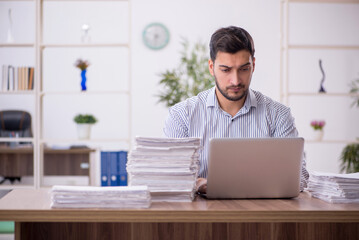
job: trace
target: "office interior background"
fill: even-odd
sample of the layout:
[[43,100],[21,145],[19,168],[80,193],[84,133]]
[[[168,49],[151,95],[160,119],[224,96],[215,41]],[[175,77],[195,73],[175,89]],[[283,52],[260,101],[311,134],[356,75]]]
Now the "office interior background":
[[[161,0],[98,1],[0,1],[0,64],[4,65],[41,67],[41,72],[35,72],[35,91],[31,94],[20,92],[11,93],[0,92],[0,110],[24,110],[29,112],[33,119],[33,129],[43,144],[52,147],[64,147],[74,144],[82,144],[102,150],[130,150],[135,136],[163,136],[162,128],[169,109],[162,103],[158,103],[158,95],[162,90],[159,74],[179,66],[182,47],[181,42],[184,37],[191,44],[202,42],[208,46],[211,34],[219,28],[234,25],[245,28],[252,35],[255,45],[256,68],[252,79],[251,88],[290,106],[300,135],[306,139],[305,148],[308,170],[338,173],[340,169],[340,153],[349,142],[358,142],[359,132],[359,107],[350,107],[354,99],[349,95],[350,83],[359,78],[359,4],[353,2],[345,3],[325,3],[328,1],[282,3],[278,0],[259,0],[249,1],[227,0],[167,1]],[[145,27],[154,22],[166,25],[171,39],[163,49],[155,50],[148,48],[142,39]],[[79,113],[92,113],[99,121],[92,128],[90,141],[77,141],[76,125],[72,119]],[[81,81],[80,70],[73,65],[79,57],[90,62],[87,72],[87,93],[81,93]],[[314,120],[325,120],[323,140],[315,140],[315,132],[309,123]],[[14,43],[25,44],[17,47],[7,45],[9,26],[9,7],[12,11],[12,28]],[[327,93],[317,94],[323,77],[319,65],[320,59],[325,73],[324,87]],[[83,24],[89,24],[87,39],[83,44]],[[36,18],[40,8],[42,12],[42,19]],[[295,46],[284,51],[281,46]],[[287,10],[288,14],[280,15]],[[43,86],[38,86],[40,80]]]

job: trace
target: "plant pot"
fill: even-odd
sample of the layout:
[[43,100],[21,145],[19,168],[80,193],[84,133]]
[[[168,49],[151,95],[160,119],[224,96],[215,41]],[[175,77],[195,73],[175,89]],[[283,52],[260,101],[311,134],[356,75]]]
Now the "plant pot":
[[314,140],[319,141],[321,141],[323,139],[324,131],[322,130],[315,130],[314,133]]
[[78,138],[81,139],[89,139],[90,137],[91,129],[91,125],[93,124],[89,124],[83,123],[85,124],[77,124],[77,130]]

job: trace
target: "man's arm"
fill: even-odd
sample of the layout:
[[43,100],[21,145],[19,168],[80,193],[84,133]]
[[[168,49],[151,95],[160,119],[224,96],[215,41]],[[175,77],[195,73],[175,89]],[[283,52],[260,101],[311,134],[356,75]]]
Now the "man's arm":
[[[295,126],[294,120],[289,109],[286,110],[284,114],[279,115],[275,122],[275,127],[273,137],[298,137],[298,132]],[[303,191],[306,186],[307,188],[308,177],[309,179],[309,174],[307,170],[306,169],[306,157],[304,152],[303,154],[302,161],[301,174],[300,191]]]
[[165,122],[165,125],[163,130],[165,135],[166,136],[170,138],[182,138],[189,137],[188,133],[188,129],[185,123],[184,119],[186,116],[178,111],[180,106],[179,105],[175,105],[175,106],[170,108],[168,116]]

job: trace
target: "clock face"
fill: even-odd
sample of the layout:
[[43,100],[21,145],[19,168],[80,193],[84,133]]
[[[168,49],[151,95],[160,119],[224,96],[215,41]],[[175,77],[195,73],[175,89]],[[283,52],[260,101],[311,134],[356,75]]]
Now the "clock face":
[[159,23],[152,23],[145,27],[144,31],[143,32],[143,40],[146,46],[152,49],[157,50],[164,48],[168,43],[169,41],[169,32],[167,28],[163,25]]

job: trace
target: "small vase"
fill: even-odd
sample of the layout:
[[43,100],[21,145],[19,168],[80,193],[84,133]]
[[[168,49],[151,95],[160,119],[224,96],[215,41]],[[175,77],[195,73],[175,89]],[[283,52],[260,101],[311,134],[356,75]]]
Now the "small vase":
[[77,124],[77,128],[78,138],[81,139],[88,139],[90,138],[91,128],[91,124],[88,124],[85,123],[81,124]]
[[81,71],[81,76],[82,80],[81,81],[81,85],[82,91],[86,91],[87,87],[86,86],[86,79],[87,81],[86,76],[86,69]]
[[12,43],[14,42],[13,31],[13,27],[12,14],[12,10],[11,7],[8,11],[8,15],[9,25],[7,35],[7,41],[8,43]]
[[321,141],[323,139],[324,131],[322,130],[315,130],[314,133],[314,140],[319,141]]

